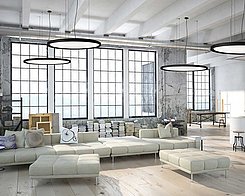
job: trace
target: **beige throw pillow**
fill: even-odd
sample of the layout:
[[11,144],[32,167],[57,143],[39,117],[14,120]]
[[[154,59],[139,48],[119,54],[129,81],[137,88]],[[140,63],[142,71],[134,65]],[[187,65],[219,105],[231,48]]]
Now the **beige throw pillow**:
[[43,129],[31,130],[25,129],[25,148],[29,148],[36,147],[44,146],[44,129],[42,128]]
[[22,131],[12,131],[6,130],[5,132],[5,136],[9,136],[14,134],[16,137],[16,144],[17,148],[21,148],[25,147],[25,132],[22,128]]
[[165,127],[165,129],[168,130],[166,131],[171,133],[171,137],[173,137],[174,134],[172,122],[169,122]]
[[158,130],[159,138],[170,138],[171,137],[171,133],[169,128],[165,129],[167,128],[163,128],[165,127],[161,124],[158,124]]

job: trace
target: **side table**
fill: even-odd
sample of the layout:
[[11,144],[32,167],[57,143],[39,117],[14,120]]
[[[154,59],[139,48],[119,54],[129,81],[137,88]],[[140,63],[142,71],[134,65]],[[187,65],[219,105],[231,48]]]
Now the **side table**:
[[[234,136],[233,151],[237,152],[236,151],[237,148],[241,148],[241,151],[242,149],[245,153],[245,147],[243,141],[243,137],[239,135],[241,134],[242,133],[244,133],[244,131],[233,131],[233,133],[237,133],[238,135],[236,136]],[[240,142],[240,146],[238,146],[238,140]]]
[[190,136],[187,138],[192,139],[196,141],[199,141],[200,143],[200,150],[203,151],[203,147],[204,143],[203,140],[205,140],[205,137],[197,136]]

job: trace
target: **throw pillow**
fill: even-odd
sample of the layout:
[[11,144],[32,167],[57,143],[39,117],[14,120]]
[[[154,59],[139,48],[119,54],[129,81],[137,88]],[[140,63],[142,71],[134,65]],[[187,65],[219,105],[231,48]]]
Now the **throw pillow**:
[[22,131],[12,131],[6,130],[5,132],[5,136],[9,136],[15,134],[16,138],[16,144],[17,148],[20,148],[25,147],[25,132],[22,128]]
[[171,137],[171,133],[169,129],[163,128],[165,127],[161,124],[158,124],[158,130],[159,138],[167,138]]
[[171,133],[171,137],[173,137],[174,134],[172,122],[169,122],[165,127],[165,129],[168,130],[166,131]]
[[6,150],[7,149],[15,149],[16,147],[16,137],[13,133],[13,135],[7,136],[0,136],[0,146],[4,146]]
[[31,130],[25,129],[25,148],[29,148],[36,147],[44,146],[44,129],[42,128],[43,129]]
[[64,126],[61,130],[61,138],[60,143],[71,144],[77,144],[78,142],[78,127],[73,127],[70,129],[64,128]]

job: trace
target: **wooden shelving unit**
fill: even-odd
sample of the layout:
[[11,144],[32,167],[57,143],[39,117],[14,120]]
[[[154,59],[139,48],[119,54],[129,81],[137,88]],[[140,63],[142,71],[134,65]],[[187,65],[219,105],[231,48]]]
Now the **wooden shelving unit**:
[[52,123],[53,119],[52,118],[52,114],[50,113],[44,113],[40,114],[29,114],[29,129],[34,128],[44,128],[45,132],[45,134],[49,134],[52,133]]

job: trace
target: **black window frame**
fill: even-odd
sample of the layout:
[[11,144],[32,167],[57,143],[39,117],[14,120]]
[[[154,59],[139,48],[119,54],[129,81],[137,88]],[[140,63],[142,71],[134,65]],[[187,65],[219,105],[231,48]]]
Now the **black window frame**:
[[[130,100],[130,94],[134,94],[136,95],[138,93],[130,93],[130,89],[128,89],[128,97],[129,99],[128,104],[128,108],[129,118],[134,118],[151,117],[156,117],[157,115],[157,68],[156,70],[157,63],[156,59],[157,53],[157,51],[149,50],[143,50],[133,49],[129,49],[128,52],[128,65],[129,67],[130,65],[130,54],[129,56],[130,51],[137,52],[141,52],[141,61],[136,61],[139,62],[150,62],[148,61],[142,61],[142,53],[145,52],[153,52],[154,54],[154,64],[153,69],[154,81],[153,86],[154,84],[154,104],[153,102],[154,108],[154,115],[135,115],[130,115],[130,105],[131,107]],[[136,82],[130,82],[130,77],[128,76],[128,85],[129,87],[130,83],[136,84]],[[130,70],[128,66],[128,68],[128,74],[129,76],[131,71]],[[133,62],[136,62],[135,58]],[[145,83],[141,83],[141,85],[143,84]],[[137,72],[132,72],[135,73]],[[135,105],[136,107],[136,102]],[[143,73],[142,71],[141,73]]]

